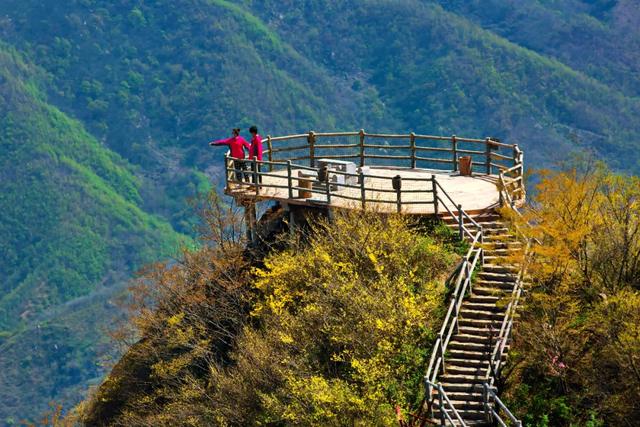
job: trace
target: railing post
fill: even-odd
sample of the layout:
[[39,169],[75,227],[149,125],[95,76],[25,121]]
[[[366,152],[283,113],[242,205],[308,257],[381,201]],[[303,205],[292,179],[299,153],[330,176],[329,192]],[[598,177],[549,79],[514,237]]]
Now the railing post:
[[486,420],[490,422],[492,417],[491,416],[489,410],[489,402],[488,389],[488,385],[485,381],[485,383],[483,383],[483,396],[482,394],[483,402],[483,407],[485,414],[485,416]]
[[490,138],[488,137],[486,138],[485,139],[485,144],[486,170],[486,174],[489,175],[491,174],[491,155],[490,142]]
[[411,157],[411,168],[414,169],[416,168],[416,148],[415,133],[411,131],[410,136]]
[[396,202],[397,206],[397,211],[399,214],[402,210],[401,192],[402,184],[402,179],[400,175],[396,175],[396,176],[392,178],[392,185],[394,190],[395,188],[397,198]]
[[428,413],[430,418],[433,418],[434,414],[433,413],[433,405],[432,401],[433,397],[433,387],[428,377],[425,377],[427,392],[426,394],[427,410]]
[[293,199],[293,186],[292,173],[292,169],[291,160],[287,160],[287,168],[288,188],[288,193],[289,199]]
[[331,185],[329,177],[329,174],[327,173],[325,184],[325,188],[327,201],[327,205],[330,205],[331,203]]
[[459,237],[461,241],[464,237],[464,232],[463,234],[464,229],[463,220],[464,220],[462,208],[461,203],[457,205],[458,212],[459,232]]
[[365,176],[362,170],[359,174],[360,187],[361,195],[361,199],[362,209],[365,210],[366,208],[366,195],[365,180]]
[[310,163],[310,167],[315,167],[315,133],[314,131],[310,131],[308,136],[309,150]]
[[365,149],[364,145],[365,137],[365,133],[364,129],[361,129],[359,133],[359,138],[360,158],[360,167],[363,167],[365,164]]
[[446,375],[445,360],[443,339],[443,337],[442,332],[441,334],[439,331],[438,336],[438,341],[439,343],[438,348],[441,360],[441,365],[442,373]]
[[269,165],[269,172],[272,172],[273,166],[271,162],[273,162],[272,150],[272,146],[271,135],[268,135],[267,138],[268,155]]
[[253,171],[252,175],[253,179],[253,182],[255,186],[255,194],[258,195],[259,193],[260,187],[258,177],[259,179],[259,175],[257,158],[254,156],[252,159],[252,165]]
[[452,144],[452,148],[453,158],[452,157],[453,165],[453,170],[454,172],[458,170],[457,157],[457,142],[456,135],[452,135],[451,140]]
[[225,191],[229,191],[230,190],[229,183],[230,178],[229,177],[230,173],[229,166],[229,157],[226,153],[224,158],[225,172]]
[[440,422],[441,426],[445,426],[446,424],[445,406],[444,403],[444,395],[443,391],[442,386],[439,382],[437,385],[438,387],[439,406],[440,412]]
[[431,179],[432,185],[433,196],[434,208],[434,212],[437,217],[439,215],[437,189],[436,175],[432,175]]

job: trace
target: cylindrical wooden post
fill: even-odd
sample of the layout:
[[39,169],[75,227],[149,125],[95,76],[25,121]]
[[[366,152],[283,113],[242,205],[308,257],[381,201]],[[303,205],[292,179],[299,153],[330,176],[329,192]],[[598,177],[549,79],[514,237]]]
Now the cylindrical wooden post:
[[289,199],[293,199],[293,186],[292,173],[292,169],[291,160],[287,160],[287,168],[288,188],[288,195]]
[[452,154],[453,170],[454,172],[458,170],[457,157],[457,142],[456,135],[452,135],[451,139],[452,145]]
[[431,179],[433,196],[434,210],[435,215],[438,216],[439,214],[438,198],[437,191],[437,185],[436,176],[432,175]]
[[399,214],[402,210],[401,190],[402,186],[402,179],[400,175],[396,175],[396,176],[392,178],[392,186],[395,191],[396,189],[396,193],[397,199],[396,201],[397,205],[397,211]]
[[438,336],[438,344],[439,342],[438,348],[439,354],[441,361],[441,369],[443,374],[447,373],[446,372],[445,363],[445,357],[443,343],[443,335],[439,331]]
[[411,157],[411,168],[416,168],[416,148],[415,133],[411,131],[410,136]]
[[328,173],[327,176],[327,178],[325,182],[326,195],[327,199],[327,205],[330,205],[331,203],[331,185]]
[[444,392],[440,383],[438,383],[439,408],[440,410],[440,422],[441,426],[445,426],[446,424],[445,404],[444,403]]
[[365,180],[365,176],[362,170],[359,174],[360,187],[361,193],[361,201],[362,209],[365,210],[366,208],[366,197]]
[[225,154],[224,162],[225,166],[225,191],[231,190],[230,189],[229,183],[230,179],[230,172],[231,172],[229,168],[229,158],[228,154]]
[[490,140],[487,136],[487,138],[485,138],[485,154],[486,160],[485,158],[486,164],[486,174],[489,175],[491,174],[491,155]]
[[458,211],[459,229],[459,237],[461,241],[464,237],[463,231],[464,227],[463,222],[464,218],[463,217],[463,213],[461,204],[458,204],[457,207]]
[[272,149],[272,145],[271,136],[269,135],[268,134],[267,139],[268,154],[269,166],[269,172],[272,172],[273,167],[274,166],[270,163],[273,162]]
[[361,129],[359,133],[359,137],[360,159],[360,167],[363,167],[365,164],[365,150],[364,146],[365,138],[365,133],[364,129]]
[[253,178],[253,182],[255,186],[255,194],[258,195],[260,190],[259,179],[258,165],[257,158],[254,156],[252,159],[252,166],[253,170],[252,172]]
[[308,136],[309,150],[310,163],[310,167],[315,167],[315,132],[311,131],[310,131]]

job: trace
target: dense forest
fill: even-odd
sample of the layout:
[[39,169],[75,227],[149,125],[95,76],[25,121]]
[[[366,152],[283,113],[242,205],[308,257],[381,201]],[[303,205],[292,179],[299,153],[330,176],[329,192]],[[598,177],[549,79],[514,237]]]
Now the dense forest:
[[640,37],[637,25],[640,13],[633,0],[597,1],[562,0],[551,2],[384,0],[325,1],[127,0],[71,0],[67,1],[5,0],[0,3],[0,241],[3,255],[0,265],[0,423],[15,424],[26,418],[34,421],[52,399],[69,406],[83,398],[89,385],[98,383],[119,352],[104,332],[123,314],[116,301],[135,271],[150,261],[180,257],[183,249],[198,247],[193,199],[220,185],[221,152],[207,148],[206,141],[227,135],[230,127],[257,124],[263,134],[318,130],[369,129],[497,137],[524,148],[528,166],[548,166],[575,150],[592,153],[618,172],[639,173],[640,157],[637,153],[640,109]]

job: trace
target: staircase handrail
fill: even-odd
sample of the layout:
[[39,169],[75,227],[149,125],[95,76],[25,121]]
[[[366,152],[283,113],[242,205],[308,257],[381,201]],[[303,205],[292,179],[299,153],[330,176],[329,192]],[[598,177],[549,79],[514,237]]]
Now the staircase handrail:
[[466,427],[467,425],[459,413],[446,394],[443,387],[442,387],[441,383],[434,383],[427,380],[428,386],[438,391],[440,405],[439,405],[441,425],[443,426],[447,424],[445,424],[445,417],[451,425],[455,425],[454,421],[449,412],[453,413],[453,414],[461,427]]
[[501,400],[496,393],[496,389],[485,382],[483,385],[483,401],[485,413],[487,414],[490,421],[496,421],[499,426],[508,427],[507,425],[497,411],[488,402],[493,401],[507,416],[510,420],[513,427],[522,427],[522,421],[518,419],[507,407]]

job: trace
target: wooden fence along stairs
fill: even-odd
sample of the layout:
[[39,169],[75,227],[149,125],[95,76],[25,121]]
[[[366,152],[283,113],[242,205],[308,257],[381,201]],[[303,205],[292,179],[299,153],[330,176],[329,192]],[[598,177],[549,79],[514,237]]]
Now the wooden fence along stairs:
[[[467,225],[473,233],[482,229],[484,238],[482,267],[470,284],[468,294],[461,304],[458,314],[458,324],[448,343],[448,349],[445,354],[442,373],[438,376],[439,384],[429,388],[432,394],[429,408],[433,422],[449,425],[488,426],[495,422],[504,425],[497,409],[502,409],[504,415],[512,419],[512,425],[521,425],[496,398],[494,384],[500,366],[505,360],[509,345],[509,332],[513,323],[512,313],[506,312],[516,310],[512,298],[520,295],[522,283],[520,273],[523,267],[516,260],[523,259],[525,247],[520,239],[512,233],[499,214],[495,212],[474,218],[476,223]],[[450,218],[448,224],[455,229],[458,223]]]

